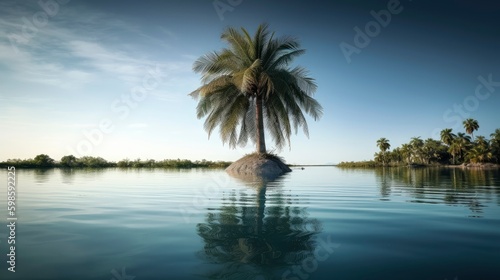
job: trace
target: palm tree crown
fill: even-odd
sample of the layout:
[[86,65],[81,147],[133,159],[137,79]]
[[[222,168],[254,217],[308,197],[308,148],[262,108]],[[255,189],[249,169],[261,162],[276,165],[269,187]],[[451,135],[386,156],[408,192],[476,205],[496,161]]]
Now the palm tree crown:
[[227,28],[220,37],[229,45],[220,51],[207,54],[201,57],[194,63],[193,70],[202,74],[202,81],[203,85],[194,91],[190,95],[198,99],[197,114],[198,118],[206,117],[204,126],[210,136],[214,129],[218,127],[223,144],[227,142],[233,148],[237,145],[245,146],[249,139],[256,143],[257,152],[266,153],[264,126],[279,150],[289,142],[293,127],[295,134],[300,126],[308,137],[308,126],[303,112],[308,113],[315,121],[322,116],[322,107],[312,96],[317,87],[314,80],[307,75],[307,71],[301,67],[292,68],[288,66],[294,58],[304,53],[297,40],[290,37],[275,38],[274,33],[268,32],[268,26],[264,24],[259,26],[253,37],[243,28],[239,30],[232,28]]
[[495,132],[490,134],[491,140],[494,141],[500,141],[500,129],[496,129]]
[[379,138],[381,139],[377,140],[377,145],[384,154],[389,148],[390,150],[390,144],[388,139],[384,138]]
[[447,129],[443,129],[440,134],[442,142],[449,146],[453,143],[453,141],[456,137],[456,136],[453,132],[452,134],[452,129],[448,128]]
[[466,133],[471,134],[472,138],[474,137],[473,134],[473,132],[478,130],[479,129],[479,125],[477,121],[478,120],[475,120],[470,118],[463,121],[464,128],[466,132]]

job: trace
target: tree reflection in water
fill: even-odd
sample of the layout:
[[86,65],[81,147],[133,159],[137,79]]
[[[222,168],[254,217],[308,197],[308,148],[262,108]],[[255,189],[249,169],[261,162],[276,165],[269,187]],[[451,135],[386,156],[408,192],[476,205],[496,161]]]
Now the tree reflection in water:
[[308,217],[307,208],[300,206],[297,198],[289,194],[284,194],[281,188],[282,183],[279,179],[271,182],[261,181],[245,182],[249,189],[238,193],[234,190],[224,193],[222,206],[217,209],[209,209],[204,222],[197,225],[197,232],[204,242],[204,248],[198,254],[209,263],[218,265],[215,269],[211,267],[209,272],[203,274],[203,276],[211,279],[274,279],[281,278],[281,273],[288,267],[298,264],[308,257],[313,257],[316,246],[316,235],[322,230],[319,220]]
[[500,194],[497,187],[499,182],[494,180],[499,177],[499,169],[494,169],[490,170],[474,169],[450,168],[405,168],[389,168],[375,169],[375,173],[380,190],[380,193],[383,198],[389,197],[392,192],[408,194],[412,198],[409,202],[421,203],[459,205],[468,207],[472,213],[471,217],[481,217],[486,204],[494,201],[494,196],[497,196],[497,203],[500,204]]

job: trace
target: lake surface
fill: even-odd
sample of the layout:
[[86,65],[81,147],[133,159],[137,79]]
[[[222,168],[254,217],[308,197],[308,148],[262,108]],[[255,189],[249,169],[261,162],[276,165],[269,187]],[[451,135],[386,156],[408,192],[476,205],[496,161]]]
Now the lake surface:
[[16,273],[9,272],[7,261],[7,171],[0,171],[0,261],[0,279],[104,279],[108,280],[187,279],[453,279],[500,279],[500,174],[498,170],[483,171],[429,168],[421,169],[398,168],[369,170],[328,167],[307,167],[303,170],[298,169],[272,182],[248,182],[230,177],[222,170],[129,170],[117,169],[95,170],[16,170],[17,188]]

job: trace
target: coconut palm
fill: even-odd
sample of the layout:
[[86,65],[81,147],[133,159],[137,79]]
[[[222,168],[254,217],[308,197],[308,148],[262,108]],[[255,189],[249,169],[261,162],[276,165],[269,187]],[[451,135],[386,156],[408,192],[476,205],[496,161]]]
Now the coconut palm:
[[500,141],[500,129],[496,129],[495,132],[490,134],[491,140]]
[[379,138],[381,139],[377,140],[377,147],[379,147],[382,153],[385,153],[390,147],[391,146],[388,139],[384,138]]
[[447,129],[443,129],[440,134],[441,138],[441,141],[447,145],[450,146],[456,136],[453,132],[452,134],[452,129],[448,128]]
[[198,99],[197,114],[198,118],[206,117],[204,126],[210,136],[215,128],[219,126],[219,132],[223,143],[228,142],[230,147],[245,146],[249,139],[256,143],[256,149],[258,153],[266,153],[265,128],[272,138],[278,150],[290,143],[290,137],[293,129],[296,133],[300,126],[308,137],[308,127],[304,112],[316,120],[322,116],[322,107],[312,96],[317,87],[314,80],[308,76],[307,71],[301,67],[290,68],[289,64],[297,57],[304,53],[297,40],[290,37],[284,37],[276,38],[274,34],[268,31],[268,26],[264,24],[259,26],[252,38],[245,28],[238,29],[228,28],[222,33],[221,38],[227,43],[228,47],[202,56],[193,65],[194,72],[202,74],[202,86],[194,91],[190,95]]
[[490,138],[490,143],[492,151],[493,157],[495,158],[497,163],[500,163],[500,129],[496,129],[494,133],[490,134],[491,140]]
[[472,146],[467,152],[466,156],[466,160],[471,162],[474,163],[482,163],[491,160],[494,156],[490,148],[490,144],[486,139],[484,136],[477,136]]
[[458,141],[454,141],[449,147],[449,152],[452,156],[453,160],[453,164],[456,164],[456,156],[460,154],[462,150],[460,145]]
[[478,121],[470,118],[463,121],[464,128],[466,132],[472,136],[472,139],[474,139],[473,132],[478,130],[479,126]]
[[429,164],[432,160],[434,162],[438,162],[442,159],[443,151],[442,149],[443,145],[441,141],[435,140],[431,138],[429,138],[424,141],[424,144],[422,148],[422,152],[423,158],[425,163]]
[[414,159],[418,159],[418,160],[421,164],[423,161],[423,155],[422,157],[423,152],[422,149],[424,144],[423,140],[419,137],[412,137],[410,143],[410,145],[412,149],[412,158]]
[[457,136],[455,140],[456,141],[458,141],[466,150],[471,144],[471,137],[467,135],[464,133],[459,132],[458,134],[457,132]]
[[474,141],[476,146],[480,146],[484,148],[488,148],[489,146],[489,144],[485,137],[480,135],[476,137],[475,141]]
[[472,149],[468,151],[466,156],[467,160],[473,163],[483,163],[492,159],[493,155],[488,146],[479,145],[475,145]]
[[386,162],[386,151],[391,148],[390,147],[389,140],[385,138],[379,138],[381,139],[377,140],[377,145],[380,149],[381,151],[380,156],[384,165]]
[[410,145],[408,144],[402,144],[401,146],[401,150],[402,156],[405,162],[409,164],[411,163],[411,157],[412,149]]
[[460,159],[462,159],[469,149],[471,145],[471,137],[467,135],[464,133],[459,132],[458,134],[457,132],[457,136],[452,144],[453,145],[455,146],[454,149],[458,149],[459,152],[458,153]]
[[404,159],[404,158],[401,148],[397,147],[398,148],[393,149],[393,151],[389,153],[389,157],[390,161],[393,161],[397,163],[398,164],[405,160]]

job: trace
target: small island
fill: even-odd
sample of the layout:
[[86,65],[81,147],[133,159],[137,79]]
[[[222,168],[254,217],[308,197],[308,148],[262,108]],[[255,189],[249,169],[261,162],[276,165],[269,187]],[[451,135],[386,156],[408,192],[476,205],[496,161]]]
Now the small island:
[[249,140],[255,144],[256,150],[254,154],[250,154],[235,162],[226,169],[231,176],[244,176],[275,177],[291,171],[281,158],[268,152],[266,148],[265,133],[269,133],[278,151],[290,142],[290,137],[293,130],[297,131],[300,126],[308,137],[308,128],[304,112],[317,121],[322,115],[323,107],[312,97],[317,87],[315,80],[308,76],[307,70],[299,66],[291,67],[292,61],[306,51],[300,48],[299,41],[289,36],[278,37],[268,29],[268,24],[260,24],[253,36],[244,28],[228,28],[221,34],[221,39],[227,44],[227,48],[201,56],[193,65],[193,70],[202,75],[202,85],[189,95],[199,101],[196,109],[198,118],[205,118],[204,128],[210,136],[217,127],[223,143],[229,143],[229,147],[245,146]]

